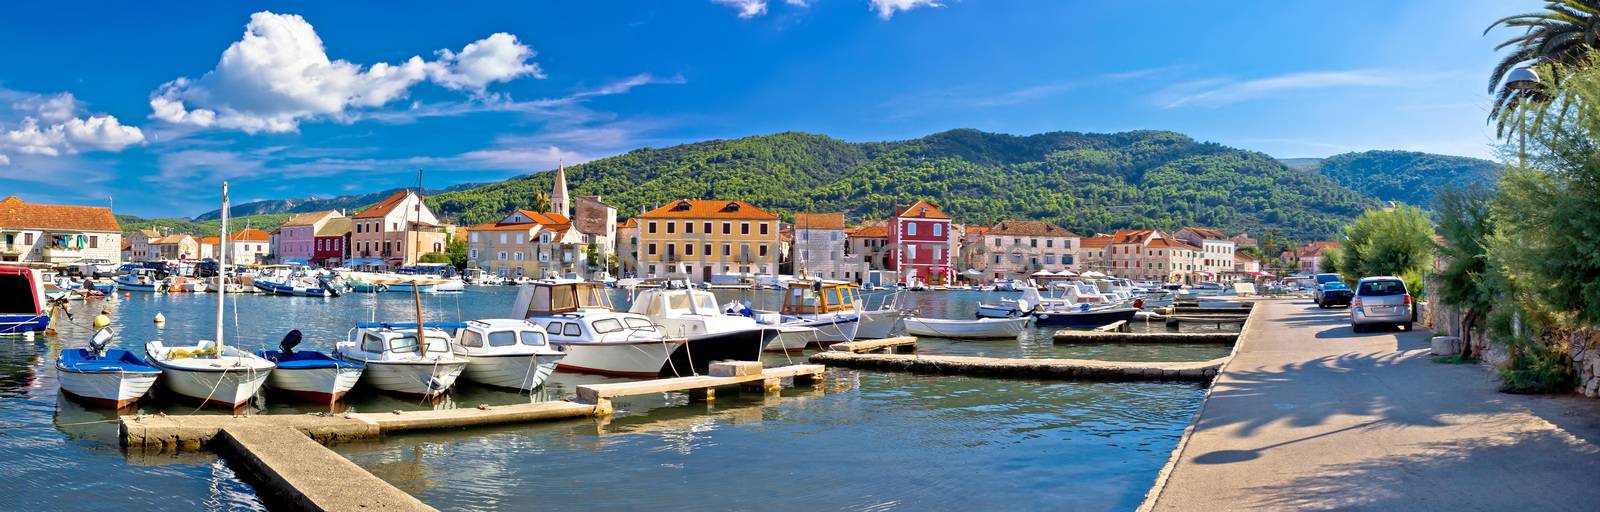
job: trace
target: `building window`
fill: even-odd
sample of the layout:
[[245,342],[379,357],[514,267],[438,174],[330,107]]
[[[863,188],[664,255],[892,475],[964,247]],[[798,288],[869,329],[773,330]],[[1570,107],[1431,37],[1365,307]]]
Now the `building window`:
[[748,222],[741,222],[741,235],[746,235],[750,234],[750,226]]
[[764,222],[760,224],[759,235],[769,235],[769,224]]
[[1037,245],[1038,240],[1036,239],[1030,239],[1030,247],[1033,248],[1038,248],[1038,243]]
[[942,223],[933,223],[933,236],[942,236]]
[[1046,240],[1046,248],[1053,248],[1053,240]]
[[910,245],[908,248],[908,253],[909,259],[914,260],[916,259],[916,245]]
[[524,260],[524,253],[521,251],[517,251],[513,253],[513,260],[520,261]]
[[725,243],[723,246],[723,256],[731,256],[731,244]]
[[666,233],[671,234],[675,234],[676,230],[676,222],[672,221],[666,221]]
[[657,233],[657,225],[656,221],[649,221],[647,224],[647,233],[653,234]]
[[98,248],[98,236],[89,236],[89,248]]
[[478,250],[476,249],[470,249],[469,252],[469,258],[476,259],[478,256]]
[[[691,243],[686,243],[684,246],[684,256],[693,256],[694,252],[695,244]],[[693,225],[692,224],[687,225]]]
[[908,235],[916,235],[916,223],[912,222],[908,222],[907,225],[907,231],[906,229]]
[[657,246],[654,242],[647,244],[647,254],[653,256],[657,254]]
[[758,246],[758,256],[763,257],[767,256],[768,251],[768,247],[765,243]]
[[507,258],[507,252],[503,251],[499,251],[501,252],[498,252],[498,260],[506,260]]
[[725,221],[722,224],[722,233],[725,235],[731,234],[731,229],[732,223]]
[[1002,247],[1002,240],[998,237],[994,239],[994,245],[997,249]]
[[708,243],[705,243],[702,248],[703,249],[702,254],[706,256],[711,256],[713,251],[712,249],[712,245]]
[[684,223],[685,227],[685,234],[694,234],[694,227],[695,223],[692,221],[687,221]]

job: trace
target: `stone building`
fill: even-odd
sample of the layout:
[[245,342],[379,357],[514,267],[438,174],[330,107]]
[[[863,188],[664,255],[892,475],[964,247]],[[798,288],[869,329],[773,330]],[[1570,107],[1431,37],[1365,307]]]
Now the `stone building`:
[[96,207],[29,204],[13,196],[0,200],[0,262],[41,263],[56,266],[72,265],[84,259],[102,259],[116,264],[122,261],[121,247],[122,239],[120,225],[107,207]]
[[743,201],[727,200],[677,200],[636,217],[640,226],[637,259],[641,277],[681,277],[696,282],[709,282],[716,275],[778,275],[780,248],[778,217]]

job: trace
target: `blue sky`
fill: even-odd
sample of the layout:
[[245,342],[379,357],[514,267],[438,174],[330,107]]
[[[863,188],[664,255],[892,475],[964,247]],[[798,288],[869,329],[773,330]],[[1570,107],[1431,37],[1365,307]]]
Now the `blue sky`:
[[962,126],[1016,134],[1063,130],[1097,132],[1160,128],[1281,157],[1321,156],[1367,149],[1405,149],[1489,158],[1494,137],[1485,124],[1487,72],[1497,58],[1491,47],[1508,33],[1480,34],[1497,17],[1538,8],[1538,2],[1481,0],[1422,1],[1058,2],[1011,0],[675,0],[626,2],[385,3],[305,2],[84,3],[67,1],[0,7],[0,46],[8,49],[0,67],[0,192],[39,202],[102,204],[114,197],[117,213],[185,217],[215,208],[219,181],[232,181],[234,201],[334,195],[409,185],[422,167],[430,186],[501,179],[651,146],[797,130],[857,141],[906,139]]

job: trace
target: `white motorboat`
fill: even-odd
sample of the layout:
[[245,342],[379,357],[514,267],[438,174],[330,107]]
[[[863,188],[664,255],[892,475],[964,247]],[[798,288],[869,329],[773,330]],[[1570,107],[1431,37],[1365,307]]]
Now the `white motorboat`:
[[300,331],[295,330],[290,332],[280,344],[280,349],[276,351],[261,351],[257,354],[278,365],[269,378],[268,383],[270,389],[283,392],[304,400],[317,403],[331,403],[339,401],[357,384],[366,367],[363,363],[338,359],[318,351],[295,351],[294,347],[302,341]]
[[358,323],[346,340],[336,345],[335,354],[341,359],[365,364],[362,381],[380,390],[398,394],[431,398],[445,393],[455,382],[467,367],[468,359],[454,353],[452,346],[453,335],[444,329],[458,329],[467,327],[462,323],[428,323],[423,326],[423,343],[418,342],[417,323]]
[[319,271],[308,272],[291,266],[264,267],[258,276],[252,279],[253,286],[264,293],[289,296],[320,297],[338,297],[342,291],[330,281],[330,277]]
[[688,375],[689,368],[680,369],[668,364],[673,354],[684,346],[686,339],[670,338],[654,322],[641,314],[614,312],[606,289],[598,283],[560,280],[545,280],[522,285],[513,309],[514,316],[536,322],[545,328],[554,347],[568,355],[557,366],[557,370],[616,376],[653,378],[662,375]]
[[987,318],[955,320],[911,317],[905,319],[905,326],[908,333],[917,336],[923,336],[947,338],[1014,338],[1021,334],[1029,321],[1028,317],[1010,318]]
[[[199,401],[204,405],[214,404],[237,408],[247,403],[260,389],[274,368],[274,364],[256,355],[224,343],[224,320],[225,290],[219,290],[217,303],[215,339],[198,341],[192,345],[167,345],[159,340],[148,342],[145,347],[146,360],[163,372],[163,381],[166,387],[178,395]],[[228,202],[227,185],[224,181],[222,193],[221,241],[222,253],[218,255],[219,271],[226,274],[228,238]]]
[[817,329],[809,327],[778,325],[773,327],[779,331],[779,335],[765,347],[765,351],[800,351],[811,345],[818,345],[820,336]]
[[902,321],[912,313],[899,305],[901,294],[895,293],[886,298],[876,309],[866,307],[866,300],[860,300],[857,305],[861,307],[860,320],[855,339],[882,339],[891,337],[904,326]]
[[113,332],[108,328],[101,328],[90,342],[89,348],[64,348],[56,364],[58,383],[65,394],[97,404],[120,409],[136,402],[147,394],[161,375],[161,370],[146,364],[128,350],[106,348],[111,340]]
[[760,324],[752,317],[724,313],[711,292],[692,288],[683,283],[668,282],[659,287],[643,289],[634,300],[630,312],[646,316],[673,338],[685,338],[686,347],[674,353],[670,368],[693,368],[696,373],[707,372],[710,362],[726,360],[759,361],[763,350],[781,333],[778,329]]
[[161,293],[166,290],[166,284],[164,280],[158,278],[155,269],[139,268],[132,272],[114,277],[113,281],[119,290]]
[[479,286],[494,286],[506,284],[506,279],[498,275],[489,273],[477,268],[468,268],[463,273],[463,280],[468,284]]
[[457,354],[468,358],[468,363],[463,375],[466,379],[484,385],[523,390],[532,390],[542,386],[566,354],[556,350],[549,344],[546,331],[536,324],[525,320],[511,319],[486,319],[466,322],[467,327],[458,331],[454,348]]
[[859,300],[859,288],[851,283],[805,280],[791,281],[786,292],[782,309],[778,312],[761,312],[755,315],[758,322],[766,325],[807,327],[816,329],[817,345],[824,345],[855,340],[860,324],[860,313],[856,305]]

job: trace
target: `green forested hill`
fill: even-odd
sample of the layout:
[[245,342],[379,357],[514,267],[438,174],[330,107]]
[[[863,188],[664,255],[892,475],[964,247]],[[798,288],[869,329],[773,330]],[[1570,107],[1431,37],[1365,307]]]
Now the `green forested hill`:
[[[116,216],[124,234],[143,229],[154,229],[164,234],[176,234],[185,233],[197,236],[218,236],[220,225],[220,219],[197,221],[180,218],[168,218],[150,219],[120,214]],[[295,214],[263,214],[230,218],[229,230],[233,232],[247,228],[254,228],[269,232],[277,228]]]
[[[796,211],[844,211],[852,220],[885,218],[895,205],[926,197],[940,204],[961,223],[989,223],[1005,219],[1042,219],[1088,234],[1130,227],[1212,226],[1230,232],[1274,230],[1295,240],[1326,237],[1375,201],[1316,174],[1290,169],[1266,155],[1193,140],[1173,132],[1143,131],[1108,134],[1061,132],[1016,136],[955,129],[908,141],[849,143],[816,134],[785,133],[638,150],[568,168],[568,183],[574,195],[600,195],[625,217],[672,200],[686,198],[744,199],[789,218]],[[442,217],[465,224],[494,221],[513,208],[545,206],[553,173],[543,172],[485,186],[432,196],[430,203]]]
[[1474,183],[1494,184],[1500,167],[1495,162],[1473,158],[1404,151],[1366,151],[1336,155],[1325,159],[1317,165],[1315,171],[1347,187],[1380,200],[1402,202],[1426,208],[1430,207],[1439,188],[1449,183],[1469,184]]

